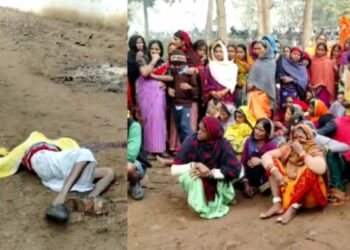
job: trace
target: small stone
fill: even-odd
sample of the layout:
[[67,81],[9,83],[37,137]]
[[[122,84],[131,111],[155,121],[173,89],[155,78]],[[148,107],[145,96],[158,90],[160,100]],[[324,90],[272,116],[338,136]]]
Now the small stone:
[[229,240],[231,241],[227,241],[225,244],[223,249],[226,250],[230,250],[234,249],[238,246],[242,244],[242,242],[241,241],[233,240]]

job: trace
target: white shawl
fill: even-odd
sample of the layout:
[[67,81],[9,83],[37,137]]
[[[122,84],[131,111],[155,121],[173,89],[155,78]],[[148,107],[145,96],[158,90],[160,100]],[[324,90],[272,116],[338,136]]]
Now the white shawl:
[[[232,94],[235,89],[235,87],[237,83],[237,79],[238,69],[237,65],[232,61],[228,61],[228,54],[227,49],[223,42],[221,41],[217,41],[212,47],[211,52],[210,50],[211,56],[211,58],[209,64],[210,73],[217,82],[226,88],[230,90]],[[220,45],[223,51],[223,61],[218,61],[214,56],[214,48],[218,45]]]

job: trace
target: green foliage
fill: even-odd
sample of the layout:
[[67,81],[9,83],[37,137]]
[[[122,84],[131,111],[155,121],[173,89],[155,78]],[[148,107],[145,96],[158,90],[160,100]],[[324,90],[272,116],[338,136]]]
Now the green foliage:
[[315,0],[314,2],[313,15],[313,24],[315,27],[324,28],[335,28],[338,26],[338,22],[339,18],[345,10],[350,10],[350,0],[331,0],[333,1],[325,0]]

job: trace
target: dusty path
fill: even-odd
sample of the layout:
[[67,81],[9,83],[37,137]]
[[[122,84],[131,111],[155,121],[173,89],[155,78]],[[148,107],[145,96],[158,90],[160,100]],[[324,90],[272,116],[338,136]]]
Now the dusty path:
[[[0,219],[1,223],[0,234],[0,249],[98,249],[125,249],[127,244],[126,232],[127,226],[125,195],[126,191],[125,178],[126,152],[125,146],[126,138],[126,99],[124,93],[105,92],[98,83],[86,82],[80,79],[74,79],[68,84],[58,84],[50,79],[66,73],[68,68],[77,68],[82,66],[107,63],[123,66],[125,56],[109,46],[125,40],[123,36],[127,30],[112,28],[105,29],[92,26],[75,24],[51,18],[38,17],[6,9],[0,9],[0,96],[1,108],[0,145],[11,148],[25,140],[31,131],[37,130],[52,138],[66,136],[74,138],[82,145],[104,145],[105,147],[97,147],[96,157],[100,166],[114,167],[117,174],[117,180],[104,196],[115,201],[109,216],[99,217],[83,216],[77,213],[72,213],[72,219],[67,226],[58,226],[48,223],[44,217],[45,210],[51,200],[55,197],[55,193],[44,187],[36,177],[24,171],[8,178],[0,179]],[[89,45],[81,46],[73,45],[85,34],[95,34]],[[63,41],[60,33],[69,38]],[[60,41],[61,47],[55,43]]]
[[139,249],[159,250],[164,249],[196,249],[211,250],[230,249],[255,250],[274,249],[278,250],[285,249],[318,249],[323,250],[350,249],[348,240],[350,224],[350,202],[340,207],[328,207],[323,210],[316,210],[305,212],[297,217],[287,226],[278,225],[274,219],[263,221],[258,218],[260,213],[265,211],[270,205],[270,199],[259,195],[251,200],[245,199],[238,191],[237,204],[232,206],[228,215],[220,219],[214,220],[204,220],[190,210],[187,204],[185,195],[182,191],[174,178],[170,176],[170,169],[159,168],[156,164],[149,172],[149,181],[145,184],[148,186],[144,200],[139,202],[128,199],[128,249],[134,250]]

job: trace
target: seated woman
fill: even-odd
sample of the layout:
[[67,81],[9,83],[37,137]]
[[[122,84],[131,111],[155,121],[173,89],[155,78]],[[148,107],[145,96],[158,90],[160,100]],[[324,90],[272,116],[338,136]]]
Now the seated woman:
[[223,138],[223,130],[219,120],[215,118],[206,116],[202,120],[199,125],[199,129],[198,133],[189,136],[185,140],[177,155],[171,168],[171,174],[174,176],[179,176],[180,185],[188,194],[188,202],[191,207],[204,218],[209,219],[221,217],[227,214],[229,210],[228,204],[232,201],[235,195],[233,187],[232,180],[239,178],[242,168],[240,163],[236,158],[235,154],[229,142]]
[[310,101],[308,111],[309,116],[309,120],[317,127],[318,127],[318,121],[320,117],[324,115],[329,113],[329,111],[327,107],[321,100],[317,99],[314,99]]
[[256,121],[255,119],[249,111],[248,107],[246,106],[241,106],[241,107],[236,110],[235,109],[234,116],[233,114],[236,123],[230,126],[225,132],[224,136],[231,144],[233,148],[236,153],[239,159],[243,151],[243,147],[244,141],[252,132],[253,128],[255,125]]
[[325,207],[327,203],[326,186],[322,176],[326,171],[327,166],[323,152],[316,146],[312,129],[308,125],[300,124],[295,127],[291,133],[291,142],[288,144],[266,153],[262,158],[262,163],[264,167],[269,175],[269,181],[273,197],[273,205],[267,212],[260,215],[260,218],[265,219],[275,215],[281,215],[276,221],[285,224],[289,223],[295,216],[300,207],[311,208],[318,206]]
[[274,135],[276,139],[278,145],[280,145],[287,141],[286,140],[292,127],[298,124],[304,120],[304,113],[302,109],[299,105],[293,104],[289,105],[288,104],[284,115],[284,123],[279,122],[275,122],[275,131]]
[[276,143],[272,140],[273,132],[273,124],[268,118],[262,118],[258,120],[250,137],[245,142],[241,161],[244,167],[245,171],[245,178],[243,179],[244,187],[244,195],[250,199],[257,191],[261,187],[261,192],[264,192],[266,189],[267,177],[265,175],[265,170],[262,165],[262,155],[269,151],[274,149],[277,147]]

